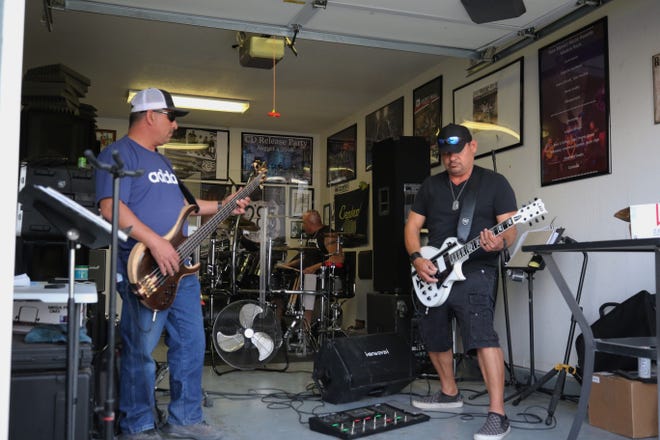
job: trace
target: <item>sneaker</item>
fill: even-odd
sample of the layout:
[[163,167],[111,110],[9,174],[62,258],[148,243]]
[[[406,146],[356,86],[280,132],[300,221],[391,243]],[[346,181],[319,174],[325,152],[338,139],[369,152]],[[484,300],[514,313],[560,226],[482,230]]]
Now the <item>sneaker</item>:
[[506,415],[501,415],[493,412],[489,412],[485,422],[481,429],[474,435],[474,440],[498,440],[503,438],[510,433],[511,429],[509,421]]
[[118,440],[162,440],[163,437],[156,430],[152,429],[150,430],[144,431],[132,434],[122,433],[124,434],[119,435]]
[[459,393],[453,396],[449,396],[439,391],[434,394],[412,401],[412,405],[417,408],[430,411],[440,411],[445,409],[458,408],[463,407],[463,402],[462,395]]
[[166,435],[166,438],[190,439],[193,440],[223,440],[223,433],[221,429],[208,424],[206,422],[202,422],[191,425],[179,425],[167,424],[162,428],[162,432]]

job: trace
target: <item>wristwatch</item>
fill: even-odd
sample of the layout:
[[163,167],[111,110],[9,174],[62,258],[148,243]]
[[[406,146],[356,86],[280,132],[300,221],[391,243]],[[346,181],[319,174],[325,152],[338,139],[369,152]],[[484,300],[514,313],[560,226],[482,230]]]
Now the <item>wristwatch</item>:
[[410,263],[412,263],[418,258],[422,258],[422,256],[420,252],[414,252],[409,255],[409,259]]

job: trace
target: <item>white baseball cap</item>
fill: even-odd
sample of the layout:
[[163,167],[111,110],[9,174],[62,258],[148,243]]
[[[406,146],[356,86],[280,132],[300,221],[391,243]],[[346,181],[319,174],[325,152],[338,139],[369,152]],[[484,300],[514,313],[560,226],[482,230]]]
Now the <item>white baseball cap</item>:
[[174,115],[178,117],[187,115],[190,112],[175,108],[172,97],[169,92],[161,89],[149,88],[140,91],[135,95],[131,101],[132,108],[130,112],[141,112],[149,110],[167,109],[174,113]]

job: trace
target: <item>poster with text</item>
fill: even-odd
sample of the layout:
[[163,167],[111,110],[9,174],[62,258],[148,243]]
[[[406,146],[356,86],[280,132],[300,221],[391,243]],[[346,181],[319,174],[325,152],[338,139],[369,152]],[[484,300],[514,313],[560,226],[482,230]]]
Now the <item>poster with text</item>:
[[605,17],[539,50],[541,140],[540,140],[541,186],[610,173],[609,130],[609,95],[607,29],[607,18]]

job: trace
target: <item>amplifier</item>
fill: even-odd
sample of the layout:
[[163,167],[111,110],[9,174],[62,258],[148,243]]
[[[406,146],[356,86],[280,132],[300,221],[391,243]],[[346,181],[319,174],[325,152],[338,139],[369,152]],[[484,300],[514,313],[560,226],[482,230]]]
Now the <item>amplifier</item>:
[[416,378],[416,365],[410,345],[403,336],[395,333],[381,333],[379,334],[332,339],[325,342],[315,357],[313,373],[312,377],[321,391],[323,400],[332,403],[341,403],[355,401],[365,397],[380,396],[396,393]]

